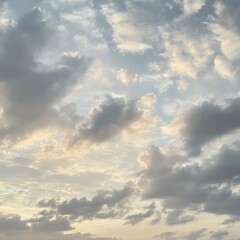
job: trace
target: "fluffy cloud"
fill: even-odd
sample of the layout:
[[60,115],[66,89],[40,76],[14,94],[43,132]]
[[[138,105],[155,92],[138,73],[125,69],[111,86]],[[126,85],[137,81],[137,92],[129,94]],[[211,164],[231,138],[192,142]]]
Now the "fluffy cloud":
[[115,98],[108,95],[106,101],[99,106],[92,109],[86,122],[82,122],[77,128],[77,132],[70,141],[70,146],[73,146],[78,143],[82,144],[85,143],[96,143],[94,144],[102,143],[111,139],[120,134],[134,123],[140,119],[142,114],[142,111],[138,109],[134,101],[127,101],[123,98]]
[[0,229],[2,232],[7,231],[13,230],[16,231],[22,231],[28,229],[28,226],[26,221],[22,220],[20,216],[16,215],[6,215],[0,214]]
[[[204,211],[216,214],[239,215],[239,203],[240,195],[232,190],[231,185],[238,181],[238,177],[240,174],[239,149],[235,145],[230,147],[228,146],[223,147],[220,153],[207,160],[204,160],[202,164],[192,164],[188,163],[188,160],[183,161],[182,158],[172,155],[165,155],[161,153],[158,147],[152,146],[149,147],[139,155],[139,161],[145,169],[142,171],[139,184],[143,190],[143,196],[146,198],[155,198],[162,199],[164,209],[170,209],[174,210],[164,219],[171,224],[188,222],[194,219],[190,216],[182,216],[182,210],[190,209],[196,211]],[[222,183],[227,185],[225,187],[221,187]]]
[[102,13],[106,18],[112,29],[112,37],[116,45],[118,50],[122,52],[135,53],[142,53],[149,49],[153,47],[146,41],[145,33],[141,30],[142,25],[135,21],[131,14],[126,10],[120,11],[116,10],[116,8],[113,4],[110,4],[102,6]]
[[192,14],[200,10],[205,4],[205,0],[204,1],[202,0],[183,0],[183,5],[184,13],[188,15],[188,14]]
[[157,99],[156,95],[153,93],[149,93],[147,94],[142,97],[141,98],[139,101],[140,103],[148,107],[150,107],[154,105],[156,103]]
[[40,61],[40,57],[51,40],[53,36],[53,23],[44,17],[43,11],[39,8],[36,8],[19,19],[14,27],[10,27],[5,31],[0,32],[1,37],[0,46],[0,78],[2,90],[4,91],[2,104],[1,125],[0,131],[1,135],[1,141],[16,142],[26,135],[31,133],[35,130],[44,127],[59,124],[68,120],[59,118],[58,110],[53,107],[71,91],[86,67],[88,65],[86,59],[78,56],[72,56],[66,55],[54,66],[45,65]]
[[54,200],[44,201],[39,201],[38,206],[42,208],[51,208],[56,209],[57,213],[63,216],[69,216],[73,219],[83,219],[104,218],[111,218],[115,217],[124,213],[124,208],[122,208],[127,201],[129,197],[133,194],[133,190],[129,185],[120,190],[110,191],[101,191],[95,196],[90,200],[85,198],[77,199],[75,198],[68,201],[65,201],[58,203]]
[[117,70],[117,76],[116,74],[117,79],[119,79],[123,84],[127,85],[132,84],[137,81],[138,76],[135,74],[131,73],[125,69],[121,68],[118,72]]
[[191,155],[199,155],[201,151],[201,147],[213,140],[226,134],[228,134],[240,127],[240,115],[238,114],[240,107],[240,100],[237,98],[230,101],[228,105],[224,107],[219,106],[212,103],[206,102],[199,106],[193,108],[187,112],[184,121],[185,126],[182,132],[183,136],[186,142],[186,148]]
[[214,66],[216,71],[219,75],[220,76],[227,79],[231,79],[234,78],[235,74],[233,69],[230,63],[225,60],[225,59],[220,56],[217,56],[214,61]]

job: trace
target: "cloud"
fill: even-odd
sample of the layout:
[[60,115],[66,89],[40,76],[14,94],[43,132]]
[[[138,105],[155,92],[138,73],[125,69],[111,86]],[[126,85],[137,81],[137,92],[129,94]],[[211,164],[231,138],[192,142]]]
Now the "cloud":
[[219,1],[215,2],[215,11],[217,15],[216,21],[214,21],[211,25],[210,23],[210,28],[215,35],[218,42],[219,42],[221,50],[225,57],[229,60],[235,60],[239,58],[239,55],[240,49],[237,43],[238,42],[240,37],[239,33],[240,33],[238,24],[239,22],[240,5],[238,1],[236,0],[232,0],[228,1]]
[[174,236],[176,236],[176,232],[165,232],[160,234],[155,236],[154,239],[159,240],[163,239],[166,240],[174,240],[178,239]]
[[224,107],[219,106],[209,102],[205,102],[199,106],[193,108],[186,113],[184,121],[185,126],[183,130],[182,129],[182,134],[185,140],[185,146],[189,153],[193,156],[199,155],[201,151],[201,147],[217,138],[225,135],[230,133],[234,130],[237,130],[240,126],[240,114],[238,114],[240,107],[240,100],[237,98],[230,101],[228,105]]
[[138,78],[137,74],[130,73],[130,72],[125,69],[122,68],[118,71],[117,71],[116,75],[117,79],[121,81],[123,84],[128,85],[132,84],[136,82]]
[[[141,29],[141,25],[137,22],[135,22],[130,12],[126,10],[124,11],[119,11],[111,4],[103,5],[101,11],[104,16],[105,16],[107,21],[110,25],[112,29],[112,38],[115,43],[117,48],[120,52],[124,52],[136,54],[137,53],[142,53],[151,48],[152,48],[151,44],[147,43],[146,39],[146,35]],[[144,31],[149,31],[146,27]]]
[[227,79],[233,79],[235,75],[235,73],[232,66],[231,65],[231,64],[222,57],[221,56],[217,56],[214,61],[214,64],[215,70],[219,75],[220,76]]
[[81,144],[83,143],[98,144],[105,142],[111,139],[120,134],[131,126],[131,124],[141,119],[142,111],[138,109],[134,101],[127,101],[123,98],[115,98],[107,95],[107,99],[97,107],[93,108],[90,113],[87,121],[81,123],[77,128],[77,132],[70,141],[70,146],[73,146],[78,143]]
[[240,39],[240,35],[231,29],[228,29],[221,25],[217,24],[214,24],[210,25],[211,29],[216,36],[216,38],[220,45],[221,50],[225,57],[229,60],[235,60],[239,58],[240,51],[240,47],[237,45],[237,41],[238,43]]
[[149,93],[140,98],[139,102],[145,106],[147,107],[151,107],[152,106],[156,103],[157,99],[156,95],[153,93]]
[[[138,160],[144,169],[140,174],[139,186],[142,190],[143,197],[146,199],[161,199],[164,208],[167,213],[170,208],[170,212],[165,221],[171,224],[192,221],[194,217],[181,215],[183,210],[189,210],[197,212],[203,211],[219,215],[240,216],[239,203],[240,195],[233,191],[232,187],[238,180],[240,173],[240,152],[238,146],[224,146],[221,151],[210,159],[203,159],[201,164],[193,164],[183,157],[163,154],[157,146],[149,146],[146,150],[139,154]],[[220,187],[223,183],[226,187]]]
[[57,203],[56,200],[52,200],[46,201],[43,200],[38,203],[38,206],[42,208],[51,208],[56,209],[57,215],[68,216],[72,219],[79,219],[86,220],[84,219],[90,220],[94,218],[112,218],[121,215],[122,210],[125,211],[122,208],[129,198],[133,193],[133,190],[129,185],[120,190],[108,191],[104,190],[100,192],[90,200],[83,198],[79,199],[75,198],[70,200]]
[[188,235],[186,236],[186,240],[196,240],[202,237],[203,237],[207,230],[206,228],[203,228],[195,231],[193,231]]
[[34,231],[47,232],[56,232],[69,231],[73,229],[71,226],[70,222],[65,218],[59,218],[61,219],[57,219],[51,220],[45,219],[36,223],[33,223],[32,226],[31,226]]
[[1,212],[0,217],[0,230],[3,231],[13,231],[11,230],[18,231],[23,231],[29,228],[26,221],[22,220],[20,216],[16,215],[3,215]]
[[219,240],[224,239],[228,234],[229,236],[229,232],[225,230],[220,230],[216,232],[215,232],[210,236],[212,237],[210,238]]
[[183,9],[185,14],[188,15],[198,12],[205,4],[206,1],[200,0],[183,0]]
[[232,224],[236,223],[240,221],[240,216],[233,216],[225,220],[224,221],[222,224]]
[[49,43],[53,38],[54,26],[52,22],[44,17],[43,11],[39,8],[35,8],[31,11],[21,17],[13,27],[9,26],[7,30],[0,32],[1,37],[0,46],[0,70],[3,95],[1,120],[1,126],[0,130],[1,140],[9,144],[17,142],[24,137],[32,133],[36,130],[46,127],[67,124],[68,120],[59,118],[59,114],[55,106],[58,103],[71,91],[86,68],[88,64],[86,59],[82,57],[66,55],[54,66],[50,66],[46,65],[40,61],[40,56],[43,54]]
[[152,203],[152,204],[146,207],[145,206],[146,211],[142,213],[137,213],[129,215],[125,218],[126,222],[125,224],[129,224],[134,225],[145,220],[146,219],[147,219],[153,215],[155,211],[154,211],[156,206],[155,203]]
[[183,211],[178,209],[179,210],[175,210],[168,213],[166,218],[165,220],[166,224],[171,225],[181,224],[185,224],[193,221],[195,217],[191,216],[184,215],[184,212]]

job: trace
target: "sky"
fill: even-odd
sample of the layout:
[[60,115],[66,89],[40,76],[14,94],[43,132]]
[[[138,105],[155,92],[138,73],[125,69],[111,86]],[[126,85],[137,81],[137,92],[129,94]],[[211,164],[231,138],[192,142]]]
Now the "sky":
[[240,143],[239,139],[240,123],[240,85],[239,81],[240,65],[240,0],[47,0],[0,0],[0,236],[0,240],[185,240],[239,240],[240,206]]

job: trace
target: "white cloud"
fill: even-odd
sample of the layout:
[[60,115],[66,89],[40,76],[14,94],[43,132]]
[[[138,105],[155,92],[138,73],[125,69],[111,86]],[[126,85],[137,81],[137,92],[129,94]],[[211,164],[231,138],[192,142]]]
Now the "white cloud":
[[156,103],[157,99],[156,95],[153,93],[149,93],[140,98],[139,102],[144,105],[148,107],[150,107],[154,105]]
[[141,26],[136,22],[135,23],[128,12],[123,12],[117,11],[110,5],[104,5],[102,8],[102,12],[103,14],[106,18],[109,24],[111,25],[113,33],[113,40],[116,44],[117,48],[120,52],[139,53],[142,53],[149,49],[153,47],[150,44],[146,42],[146,31],[148,30],[142,31],[142,30]]
[[192,14],[199,11],[205,4],[205,0],[183,0],[183,5],[184,13],[187,15]]
[[221,56],[216,56],[215,60],[214,58],[214,63],[215,71],[222,77],[228,79],[233,79],[235,75],[235,73],[233,67],[232,68],[231,63],[226,60]]
[[130,72],[128,70],[121,68],[120,70],[116,72],[116,76],[118,80],[120,80],[123,84],[128,85],[135,83],[138,79],[138,75]]

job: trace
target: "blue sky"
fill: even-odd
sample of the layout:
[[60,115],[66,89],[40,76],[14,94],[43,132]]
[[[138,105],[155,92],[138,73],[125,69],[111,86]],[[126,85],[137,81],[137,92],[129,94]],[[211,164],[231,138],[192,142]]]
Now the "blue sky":
[[239,64],[240,54],[240,2],[236,0],[71,0],[24,0],[0,0],[0,189],[0,240],[24,239],[49,240],[171,240],[179,239],[188,240],[220,239],[239,240],[238,227],[240,219],[240,144],[239,140],[240,118]]

